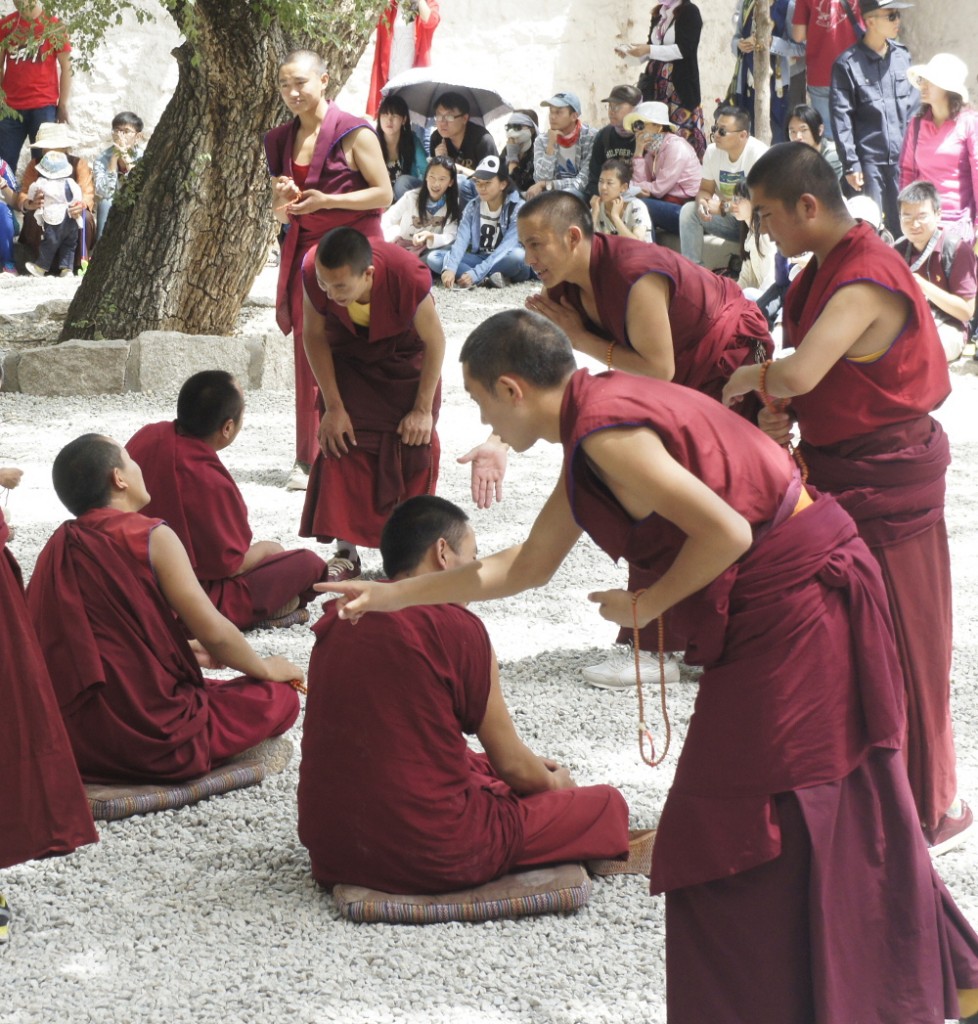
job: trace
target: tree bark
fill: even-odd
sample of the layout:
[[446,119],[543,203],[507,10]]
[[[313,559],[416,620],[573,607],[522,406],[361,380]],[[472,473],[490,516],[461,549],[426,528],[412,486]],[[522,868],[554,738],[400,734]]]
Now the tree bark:
[[178,86],[140,160],[116,198],[104,232],[68,312],[61,338],[130,338],[151,329],[222,335],[231,333],[243,301],[266,259],[275,226],[271,213],[270,179],[261,142],[264,132],[288,116],[278,97],[277,74],[279,61],[292,47],[305,46],[321,52],[332,72],[330,95],[336,95],[369,40],[360,2],[350,0],[351,17],[338,22],[329,42],[290,38],[264,3],[228,3],[224,0],[196,0],[192,36],[173,52],[179,66]]
[[767,144],[771,143],[770,105],[771,100],[770,79],[770,55],[773,26],[770,11],[770,3],[765,0],[757,0],[754,9],[754,27],[755,46],[753,57],[754,79],[754,121],[756,137]]

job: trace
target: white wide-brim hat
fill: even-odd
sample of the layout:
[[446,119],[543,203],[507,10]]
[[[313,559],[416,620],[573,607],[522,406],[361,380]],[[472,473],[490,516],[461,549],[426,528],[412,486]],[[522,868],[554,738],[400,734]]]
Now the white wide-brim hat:
[[940,53],[933,56],[926,65],[918,65],[910,67],[907,72],[908,79],[918,89],[921,78],[946,92],[955,93],[961,96],[963,102],[968,102],[969,96],[967,85],[968,69],[964,61],[955,55],[948,53]]
[[649,101],[642,103],[625,115],[622,123],[626,131],[632,131],[634,122],[651,123],[668,128],[672,127],[669,117],[668,106],[662,101]]
[[30,146],[40,149],[59,149],[70,148],[77,144],[77,140],[66,124],[53,122],[45,122],[39,126],[36,138]]

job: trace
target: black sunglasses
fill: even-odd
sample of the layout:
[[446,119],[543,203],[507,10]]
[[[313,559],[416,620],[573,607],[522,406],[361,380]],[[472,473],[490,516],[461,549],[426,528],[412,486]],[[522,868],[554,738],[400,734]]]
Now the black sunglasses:
[[885,17],[886,20],[893,22],[901,19],[902,15],[901,11],[897,10],[889,12],[884,15],[881,13],[878,14],[879,17]]

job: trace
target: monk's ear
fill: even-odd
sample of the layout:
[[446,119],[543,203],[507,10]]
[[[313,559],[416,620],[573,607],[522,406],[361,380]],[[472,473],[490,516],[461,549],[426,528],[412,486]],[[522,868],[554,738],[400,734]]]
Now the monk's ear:
[[445,538],[439,538],[435,543],[435,558],[440,570],[446,570],[448,567],[448,552],[450,548]]
[[122,467],[113,467],[110,478],[110,482],[113,489],[119,491],[124,491],[128,488],[128,484],[125,479]]
[[229,417],[221,427],[220,432],[224,439],[229,440],[234,436],[237,424],[235,420]]
[[814,195],[807,193],[803,193],[800,197],[796,208],[805,220],[814,220],[818,215],[819,205],[819,201]]
[[516,376],[506,375],[499,377],[496,383],[496,392],[512,399],[514,403],[522,401],[525,396],[525,383]]

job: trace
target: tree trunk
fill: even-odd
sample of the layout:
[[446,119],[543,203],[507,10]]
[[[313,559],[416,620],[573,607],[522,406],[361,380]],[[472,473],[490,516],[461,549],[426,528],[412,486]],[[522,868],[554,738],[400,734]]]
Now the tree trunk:
[[757,0],[754,9],[754,23],[755,48],[753,55],[754,83],[755,94],[754,103],[754,121],[756,137],[767,144],[771,144],[770,109],[771,96],[770,85],[770,54],[773,25],[770,12],[770,4],[764,0]]
[[227,334],[232,331],[242,303],[266,259],[273,232],[270,181],[261,140],[263,133],[286,118],[277,87],[278,62],[296,45],[315,48],[337,72],[330,82],[331,96],[340,89],[370,38],[360,4],[350,2],[351,18],[337,22],[329,42],[288,38],[277,18],[269,18],[266,5],[255,2],[228,4],[223,0],[196,0],[192,36],[173,52],[180,68],[177,88],[149,142],[144,158],[137,164],[116,200],[85,276],[68,311],[61,338],[132,338],[146,329],[173,330],[189,333]]

